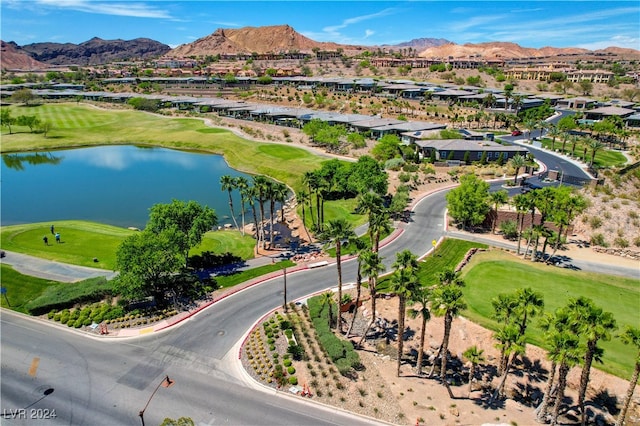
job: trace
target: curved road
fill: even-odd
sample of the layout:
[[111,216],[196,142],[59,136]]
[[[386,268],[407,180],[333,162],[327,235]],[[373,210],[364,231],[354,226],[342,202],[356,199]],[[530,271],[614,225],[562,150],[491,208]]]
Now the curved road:
[[[181,324],[164,332],[123,340],[98,339],[94,341],[80,334],[5,311],[2,316],[2,378],[1,387],[3,423],[20,425],[31,423],[29,409],[55,409],[56,417],[39,424],[99,425],[140,424],[139,412],[165,375],[176,381],[174,386],[158,390],[143,417],[147,424],[160,424],[165,417],[191,416],[198,424],[368,424],[377,422],[312,404],[297,397],[291,400],[275,396],[273,391],[255,393],[255,386],[238,371],[238,346],[251,324],[257,323],[264,314],[282,304],[282,279],[275,279],[250,288],[220,301]],[[442,193],[418,202],[409,222],[402,225],[404,232],[380,251],[387,265],[393,263],[396,251],[406,248],[415,253],[426,253],[431,247],[431,241],[443,235],[442,223],[445,201]],[[292,300],[336,285],[337,274],[334,265],[287,275],[288,297]],[[356,261],[343,263],[344,282],[355,281]],[[46,389],[54,389],[52,393],[45,395]],[[22,418],[25,406],[27,418]]]
[[[355,416],[315,404],[298,397],[282,398],[252,382],[242,372],[237,359],[239,346],[249,327],[282,303],[282,278],[277,278],[244,290],[219,302],[167,331],[128,339],[90,339],[83,335],[2,310],[2,377],[1,388],[3,424],[29,425],[35,421],[30,415],[44,415],[46,410],[55,410],[56,419],[40,420],[38,424],[91,425],[133,425],[142,423],[138,415],[166,374],[176,383],[168,388],[160,387],[145,412],[144,419],[148,425],[160,424],[165,417],[191,417],[198,424],[267,424],[292,425],[371,424],[377,421]],[[443,217],[446,204],[443,190],[425,198],[417,203],[408,223],[401,224],[402,234],[380,250],[388,269],[397,251],[408,249],[417,254],[425,254],[431,247],[431,242],[444,236]],[[333,287],[338,279],[334,265],[289,274],[287,280],[288,298],[292,300]],[[343,262],[344,283],[355,281],[356,261]]]

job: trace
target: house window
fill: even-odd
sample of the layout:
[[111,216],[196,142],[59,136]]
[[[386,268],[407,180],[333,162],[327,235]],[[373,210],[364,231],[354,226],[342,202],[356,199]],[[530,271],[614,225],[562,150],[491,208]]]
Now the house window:
[[440,152],[440,156],[441,160],[442,158],[446,158],[447,156],[447,151],[443,151],[445,150],[441,151]]
[[478,151],[480,152],[477,152],[477,158],[480,159],[482,158],[482,151]]
[[487,157],[488,159],[492,157],[492,152],[488,151],[487,153]]

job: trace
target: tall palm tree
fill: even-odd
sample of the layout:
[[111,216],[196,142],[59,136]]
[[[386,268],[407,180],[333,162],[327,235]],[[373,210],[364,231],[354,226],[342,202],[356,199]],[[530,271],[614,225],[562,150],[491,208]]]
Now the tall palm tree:
[[326,229],[322,234],[324,238],[328,240],[329,244],[335,245],[336,249],[336,264],[338,276],[338,322],[337,327],[341,332],[342,324],[341,306],[342,302],[342,275],[341,252],[343,241],[347,241],[351,240],[356,236],[351,225],[347,220],[343,218],[330,220],[327,225]]
[[251,209],[252,213],[255,231],[256,245],[256,251],[258,254],[261,240],[261,232],[259,226],[255,203],[258,196],[258,192],[256,186],[247,186],[243,191],[246,199]]
[[242,222],[241,233],[244,237],[245,233],[245,216],[246,210],[245,206],[248,201],[247,193],[247,189],[249,186],[247,178],[243,176],[237,176],[236,179],[236,188],[239,190],[241,198],[241,220]]
[[562,135],[562,131],[552,124],[548,131],[547,136],[551,137],[552,139],[551,149],[554,153],[555,151],[555,146],[556,138]]
[[238,226],[235,216],[232,197],[232,192],[236,187],[237,183],[236,178],[229,175],[224,175],[220,177],[220,182],[222,191],[227,191],[228,193],[229,205],[232,219],[237,230]]
[[605,147],[605,145],[598,140],[596,139],[589,139],[588,144],[588,145],[591,150],[590,166],[593,167],[596,153]]
[[276,198],[276,188],[277,182],[267,181],[266,190],[266,196],[269,202],[270,210],[269,222],[270,226],[269,231],[269,250],[273,249],[274,227],[274,218]]
[[281,216],[280,220],[284,225],[285,221],[285,204],[289,195],[289,190],[287,186],[283,183],[278,182],[273,185],[273,199],[276,203],[280,203],[281,208],[280,209]]
[[[514,294],[509,294],[501,293],[491,301],[494,310],[493,317],[499,324],[509,324],[513,322],[513,317],[515,317],[518,307],[518,303]],[[498,375],[501,376],[506,368],[508,360],[508,356],[505,350],[506,346],[499,346],[500,352],[500,360],[498,366]],[[496,338],[501,337],[499,334]]]
[[493,395],[490,399],[489,404],[493,402],[498,395],[503,394],[507,378],[512,365],[516,357],[524,353],[526,346],[524,336],[520,335],[518,328],[515,324],[507,324],[494,335],[499,342],[496,346],[506,355],[507,362],[504,368],[501,380]]
[[551,426],[557,426],[560,408],[562,404],[567,383],[567,375],[571,368],[579,362],[579,339],[575,334],[567,331],[563,331],[554,335],[552,346],[554,349],[550,354],[550,358],[559,366],[558,375],[558,383],[556,393],[555,401],[552,413]]
[[510,160],[511,168],[512,166],[515,170],[514,179],[514,185],[518,184],[517,183],[517,179],[520,169],[526,165],[526,162],[525,157],[519,154],[515,154]]
[[439,286],[434,290],[432,306],[434,315],[440,317],[444,317],[444,327],[443,340],[441,346],[440,380],[446,388],[451,398],[453,398],[453,394],[450,389],[449,384],[446,378],[446,368],[448,356],[448,346],[453,319],[457,317],[467,306],[463,298],[463,294],[461,288],[457,286],[446,285]]
[[524,125],[528,130],[529,135],[528,139],[531,139],[531,135],[534,130],[538,129],[539,125],[539,121],[535,119],[529,119],[525,120]]
[[636,327],[627,326],[621,337],[623,343],[632,345],[636,348],[637,352],[635,360],[635,366],[633,374],[629,384],[629,386],[623,402],[621,411],[616,422],[616,426],[623,426],[625,419],[640,373],[640,328]]
[[498,211],[499,207],[504,204],[508,201],[508,192],[505,190],[498,190],[500,191],[491,192],[489,195],[491,203],[493,203],[494,207],[495,214],[493,218],[492,224],[492,228],[491,232],[495,234],[496,223],[497,225]]
[[406,302],[418,286],[417,274],[418,264],[417,257],[409,250],[404,250],[396,254],[396,260],[393,265],[395,271],[392,277],[391,284],[392,291],[397,295],[399,300],[398,321],[398,347],[397,376],[400,377],[400,372],[403,353],[405,320],[406,312]]
[[382,219],[381,215],[384,210],[384,203],[382,197],[373,192],[369,192],[359,195],[356,211],[366,213],[368,217],[369,228],[368,231],[371,243],[372,249],[377,252],[376,238],[376,234],[378,231],[378,226]]
[[306,223],[305,205],[309,202],[310,198],[309,197],[309,193],[305,191],[300,191],[297,195],[297,199],[298,201],[301,205],[302,225],[304,229],[307,236],[308,241],[311,242],[311,237],[307,228]]
[[517,253],[519,256],[521,245],[522,235],[524,224],[524,214],[528,211],[529,201],[527,194],[517,194],[512,198],[512,203],[515,208],[517,213],[518,231]]
[[575,147],[578,142],[580,139],[580,137],[576,135],[574,135],[570,137],[572,145],[571,151],[571,155],[572,157],[575,156]]
[[366,250],[370,252],[370,248],[365,242],[365,241],[359,238],[354,238],[353,242],[355,246],[357,255],[356,287],[356,298],[355,302],[353,315],[351,323],[347,331],[346,335],[347,339],[351,334],[357,316],[361,298],[362,278],[362,263],[363,261],[362,256]]
[[379,256],[378,252],[372,251],[365,251],[362,255],[362,272],[363,276],[368,277],[368,285],[371,298],[371,321],[360,340],[357,347],[361,347],[363,342],[364,341],[369,330],[375,322],[376,318],[376,313],[377,281],[380,273],[385,272],[385,267],[380,256]]
[[313,204],[311,201],[311,197],[316,189],[317,175],[312,171],[308,171],[303,174],[303,183],[307,185],[308,189],[309,199],[309,204],[310,214],[312,222],[312,226],[315,228],[316,226],[315,221],[315,217],[313,211]]
[[369,230],[370,238],[372,238],[373,244],[373,250],[377,252],[379,251],[380,242],[382,233],[386,233],[391,231],[390,215],[388,209],[382,209],[382,210],[375,212],[370,217],[369,226]]
[[569,300],[568,307],[571,316],[580,329],[580,334],[586,338],[586,348],[584,355],[578,399],[578,404],[582,415],[581,422],[584,426],[586,419],[586,413],[584,409],[584,403],[590,375],[590,370],[593,360],[601,357],[601,350],[597,345],[600,340],[607,341],[611,339],[611,333],[617,329],[616,321],[610,312],[606,312],[594,304],[592,300],[584,297]]
[[262,176],[254,176],[253,179],[259,206],[260,218],[260,228],[259,226],[260,239],[262,243],[263,249],[265,246],[264,229],[265,225],[264,204],[268,198],[268,193],[269,181],[266,177]]
[[462,355],[466,360],[472,364],[469,370],[469,374],[468,378],[469,384],[469,398],[472,391],[473,380],[474,380],[477,367],[479,364],[485,361],[484,350],[478,349],[477,345],[473,345],[465,350]]
[[518,320],[519,334],[524,337],[530,319],[543,312],[544,306],[544,300],[542,295],[538,292],[534,292],[531,287],[518,289],[515,294],[515,298],[518,308]]
[[429,307],[430,306],[431,292],[429,288],[421,286],[418,286],[412,293],[410,297],[410,304],[418,306],[408,310],[408,314],[410,318],[415,318],[420,317],[421,321],[421,327],[419,349],[416,368],[416,374],[421,377],[422,373],[422,369],[426,330],[426,324],[431,318],[431,313]]

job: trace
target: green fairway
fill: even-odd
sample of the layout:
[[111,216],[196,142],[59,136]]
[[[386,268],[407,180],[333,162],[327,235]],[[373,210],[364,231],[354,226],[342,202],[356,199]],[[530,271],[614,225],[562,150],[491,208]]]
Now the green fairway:
[[[484,248],[488,247],[484,244],[451,238],[447,238],[427,257],[419,264],[418,279],[422,287],[431,287],[439,282],[438,276],[440,272],[447,270],[453,270],[463,260],[466,253],[473,248]],[[377,289],[380,294],[388,291],[391,284],[390,270],[386,270],[387,276],[379,281]]]
[[10,266],[2,264],[0,267],[0,271],[2,275],[2,287],[6,289],[6,295],[0,296],[0,306],[24,313],[28,313],[25,305],[38,297],[47,289],[61,284],[55,281],[51,281],[24,275],[16,271]]
[[[544,296],[545,312],[552,312],[557,308],[565,305],[569,298],[582,296],[592,299],[596,305],[614,314],[620,330],[626,325],[632,325],[636,327],[640,326],[640,281],[613,276],[569,270],[521,260],[501,251],[494,250],[489,252],[476,254],[462,276],[466,284],[464,292],[469,308],[464,315],[475,322],[496,331],[498,324],[490,318],[494,312],[490,301],[500,293],[512,293],[520,288],[530,287]],[[601,344],[605,351],[603,364],[596,367],[605,371],[627,379],[633,370],[633,364],[637,351],[615,338]],[[545,348],[541,330],[535,319],[527,332],[527,341]]]
[[[127,229],[85,221],[58,221],[54,223],[56,232],[61,233],[61,243],[57,244],[50,232],[50,223],[37,223],[2,227],[0,234],[0,248],[60,262],[110,270],[115,270],[117,248],[126,237],[136,232]],[[250,236],[246,235],[242,237],[238,231],[212,231],[205,234],[202,244],[191,250],[191,255],[209,251],[219,254],[229,252],[246,260],[254,257],[253,247],[256,241]],[[42,238],[46,235],[49,239],[49,245],[45,246]],[[99,262],[94,262],[95,257]]]
[[30,133],[28,127],[12,126],[13,134],[9,134],[7,128],[2,127],[2,153],[117,144],[149,145],[170,148],[208,152],[223,155],[232,168],[249,173],[266,175],[287,184],[296,190],[300,189],[302,173],[318,168],[324,159],[305,150],[287,145],[256,142],[240,138],[228,130],[209,128],[199,119],[165,117],[131,110],[111,110],[98,108],[83,104],[67,103],[53,103],[32,107],[10,106],[13,117],[23,115],[36,116],[43,121],[49,121],[53,127],[46,137],[37,133]]

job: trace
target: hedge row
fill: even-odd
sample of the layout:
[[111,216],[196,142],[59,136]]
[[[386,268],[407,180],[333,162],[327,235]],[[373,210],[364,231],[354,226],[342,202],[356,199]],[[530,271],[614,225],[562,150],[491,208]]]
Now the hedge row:
[[[333,333],[329,326],[329,308],[321,303],[321,296],[309,298],[308,303],[310,318],[314,326],[318,336],[318,342],[328,355],[343,376],[349,375],[352,369],[360,369],[362,366],[359,356],[355,351],[353,345],[350,341],[341,340]],[[332,309],[332,314],[335,314],[336,309]]]
[[113,295],[112,287],[112,283],[103,277],[98,277],[71,284],[67,283],[62,283],[48,287],[40,296],[26,304],[25,308],[30,314],[35,316],[45,314],[53,310],[69,309],[78,304],[84,304],[97,302],[104,299],[105,297]]

